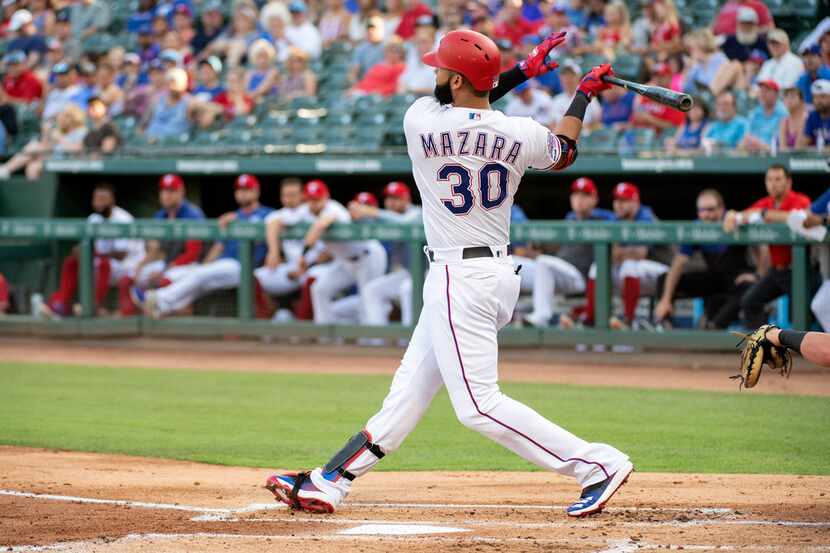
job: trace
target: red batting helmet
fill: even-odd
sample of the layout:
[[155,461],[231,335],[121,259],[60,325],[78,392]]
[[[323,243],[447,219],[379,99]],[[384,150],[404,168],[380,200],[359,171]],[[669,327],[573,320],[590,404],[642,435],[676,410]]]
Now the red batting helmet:
[[383,193],[384,197],[392,196],[407,200],[411,200],[411,193],[409,187],[405,183],[398,181],[394,181],[387,184],[385,188]]
[[369,206],[378,207],[378,199],[373,193],[364,191],[359,193],[355,196],[354,200],[360,204]]
[[456,30],[448,33],[442,38],[437,49],[423,55],[422,61],[427,65],[456,72],[464,76],[476,90],[485,91],[493,89],[498,83],[501,65],[501,57],[499,49],[491,39],[480,33],[470,30]]

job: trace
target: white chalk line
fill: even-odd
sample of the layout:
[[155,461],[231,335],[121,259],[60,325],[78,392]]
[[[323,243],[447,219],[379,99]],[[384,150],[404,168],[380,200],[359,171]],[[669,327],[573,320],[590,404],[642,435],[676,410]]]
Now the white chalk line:
[[[192,539],[257,540],[280,541],[303,541],[310,536],[299,536],[197,532],[198,533],[135,533],[104,543],[99,540],[89,540],[59,543],[48,545],[35,545],[13,546],[3,550],[18,553],[31,553],[45,551],[63,550],[94,545],[110,546],[138,541],[174,541]],[[639,550],[740,550],[744,549],[772,551],[781,551],[781,545],[738,546],[693,544],[657,544],[643,541],[599,540],[579,540],[579,545],[606,547],[598,553],[626,553]],[[457,535],[452,537],[438,536],[430,536],[430,542],[457,543],[461,542],[474,543],[509,544],[509,543],[562,544],[574,545],[575,541],[571,538],[486,537]],[[331,534],[327,535],[311,536],[314,541],[333,542],[343,541],[348,542],[360,541],[365,542],[390,541],[395,540],[404,542],[412,540],[412,536],[382,536],[360,535],[355,536]],[[799,547],[798,551],[814,551],[819,552],[830,551],[830,545]]]
[[253,503],[247,506],[239,508],[214,508],[193,506],[184,504],[176,504],[110,499],[104,499],[28,492],[0,489],[0,496],[9,496],[86,504],[95,504],[125,506],[145,509],[170,510],[199,513],[210,513],[218,515],[230,515],[257,512],[267,510],[276,510],[285,508],[285,505],[278,503]]
[[[152,509],[175,510],[198,513],[225,515],[254,512],[265,510],[276,510],[285,509],[286,505],[276,502],[270,503],[255,503],[239,508],[213,508],[188,505],[111,499],[104,499],[18,491],[14,490],[0,489],[0,495],[68,502],[125,506]],[[493,504],[457,504],[435,503],[395,503],[349,502],[345,507],[361,509],[436,509],[459,510],[471,509],[490,510],[564,510],[567,505]],[[698,512],[702,514],[732,514],[736,510],[728,508],[702,507],[704,508],[652,507],[632,506],[634,507],[606,507],[605,512],[623,512],[627,511],[646,512]]]

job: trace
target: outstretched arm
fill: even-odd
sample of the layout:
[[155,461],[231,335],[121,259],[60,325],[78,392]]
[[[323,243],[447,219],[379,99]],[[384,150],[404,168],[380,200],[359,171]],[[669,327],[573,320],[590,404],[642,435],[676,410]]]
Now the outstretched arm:
[[551,33],[546,39],[532,50],[526,59],[520,62],[510,69],[500,74],[498,84],[490,93],[489,98],[490,103],[496,102],[518,85],[530,79],[544,74],[558,67],[558,63],[547,59],[548,54],[558,45],[565,41],[566,32]]
[[830,367],[830,335],[819,332],[805,332],[794,330],[783,330],[776,328],[769,330],[766,336],[774,345],[786,347],[801,354],[806,359],[820,366],[826,367]]

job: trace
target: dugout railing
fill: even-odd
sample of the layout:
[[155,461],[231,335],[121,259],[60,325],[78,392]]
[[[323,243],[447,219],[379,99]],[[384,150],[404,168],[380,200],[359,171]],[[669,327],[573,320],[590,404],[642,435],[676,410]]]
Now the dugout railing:
[[[320,325],[304,322],[277,324],[253,319],[253,242],[264,239],[264,226],[260,223],[234,223],[222,230],[215,221],[174,221],[138,220],[132,224],[93,224],[77,219],[48,219],[0,218],[0,243],[35,244],[42,242],[66,241],[78,243],[80,258],[79,284],[80,316],[58,321],[47,321],[20,315],[0,318],[0,329],[7,333],[86,335],[103,334],[165,334],[210,336],[251,335],[266,337],[360,337],[407,338],[412,329],[396,324],[380,327],[366,326]],[[791,244],[793,248],[791,304],[793,327],[806,328],[810,320],[809,308],[812,274],[809,252],[811,243],[784,225],[750,225],[733,234],[725,233],[718,225],[692,222],[662,222],[654,224],[578,223],[559,221],[535,221],[512,226],[511,237],[513,242],[558,243],[592,243],[597,268],[596,293],[596,326],[590,329],[570,330],[526,328],[506,328],[500,335],[500,340],[509,344],[537,345],[554,344],[623,344],[648,347],[722,349],[734,346],[734,338],[727,333],[696,330],[674,330],[662,332],[612,331],[607,326],[612,307],[611,248],[614,243],[669,244]],[[94,240],[122,238],[207,241],[233,239],[241,241],[240,260],[243,277],[237,291],[237,318],[193,317],[153,321],[140,317],[120,320],[94,317]],[[407,242],[413,279],[413,312],[420,312],[423,282],[427,261],[423,253],[424,235],[422,225],[360,224],[334,225],[324,237],[328,241],[372,239]],[[284,238],[301,238],[307,227],[297,226],[285,230]]]

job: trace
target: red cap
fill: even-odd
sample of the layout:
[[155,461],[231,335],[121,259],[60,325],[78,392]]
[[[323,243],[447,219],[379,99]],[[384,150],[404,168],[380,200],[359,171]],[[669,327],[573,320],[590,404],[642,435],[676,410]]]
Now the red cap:
[[235,189],[241,189],[260,190],[260,184],[258,180],[254,175],[248,174],[243,174],[238,176],[236,180],[234,185]]
[[615,199],[640,201],[640,194],[637,186],[629,182],[620,182],[615,187],[613,193],[613,198]]
[[355,196],[354,200],[360,204],[369,206],[378,207],[378,199],[373,193],[364,191],[359,193]]
[[180,176],[173,174],[165,174],[160,178],[159,183],[159,190],[180,190],[184,188],[184,183]]
[[303,194],[306,199],[321,199],[329,197],[329,190],[325,182],[319,179],[314,179],[307,182],[304,186]]
[[581,177],[572,182],[571,188],[571,192],[574,193],[578,192],[588,194],[594,196],[598,195],[597,189],[594,181],[589,178],[585,177]]
[[185,4],[178,4],[175,9],[175,14],[183,14],[189,17],[192,17],[192,12],[190,8]]
[[765,86],[775,91],[775,92],[779,92],[780,88],[779,84],[776,81],[769,79],[766,80],[758,81],[758,86]]
[[384,197],[392,196],[407,200],[411,200],[411,195],[410,188],[405,183],[398,181],[388,182],[383,193]]
[[444,36],[436,49],[423,55],[422,60],[424,64],[434,67],[445,69],[459,73],[469,80],[473,87],[479,91],[487,91],[496,87],[501,68],[501,54],[495,43],[488,37],[475,31],[463,29],[451,31]]

